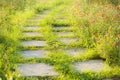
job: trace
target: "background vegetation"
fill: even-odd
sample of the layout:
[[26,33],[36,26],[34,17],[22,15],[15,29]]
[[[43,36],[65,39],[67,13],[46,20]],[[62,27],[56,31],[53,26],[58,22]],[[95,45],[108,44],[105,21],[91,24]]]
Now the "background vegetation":
[[[102,75],[100,74],[100,76],[105,77],[114,77],[115,75],[120,76],[120,69],[118,68],[120,61],[120,53],[119,48],[120,44],[120,0],[70,0],[66,0],[66,4],[63,0],[34,0],[1,0],[0,3],[0,77],[7,78],[7,80],[13,80],[13,77],[18,76],[18,75],[14,73],[16,66],[16,62],[20,54],[19,55],[20,47],[20,39],[22,36],[22,32],[21,27],[25,25],[27,21],[28,18],[30,18],[36,14],[48,9],[51,9],[60,4],[65,4],[57,9],[59,10],[54,12],[44,20],[43,21],[42,25],[47,26],[43,28],[43,30],[48,28],[49,30],[42,33],[46,34],[45,39],[49,38],[48,43],[51,44],[51,43],[56,41],[56,36],[53,35],[51,31],[49,31],[52,26],[59,25],[69,25],[73,27],[76,31],[76,37],[80,38],[81,39],[77,45],[77,47],[81,47],[81,46],[89,49],[87,53],[86,54],[75,59],[68,55],[64,54],[64,52],[61,53],[63,54],[57,54],[56,52],[52,52],[49,56],[49,59],[54,61],[55,59],[58,61],[55,61],[56,69],[58,72],[62,73],[60,79],[72,80],[79,80],[79,79],[83,80],[86,78],[85,77],[89,79],[87,80],[93,79],[98,77],[99,75],[97,76],[93,73],[88,73],[80,74],[71,70],[70,64],[75,61],[87,60],[91,59],[100,58],[104,59],[110,66],[113,66],[113,69],[108,72],[104,71]],[[67,8],[64,14],[68,16],[68,21],[64,22],[66,21],[60,23],[54,20],[54,17],[59,11],[60,10],[65,8]],[[60,43],[55,44],[51,46],[52,49],[57,48]],[[47,34],[51,35],[52,37],[47,36]],[[67,56],[66,60],[63,58]],[[61,63],[66,63],[62,66],[63,64]],[[108,74],[110,75],[106,75],[106,73]],[[110,73],[112,72],[113,74]],[[88,75],[90,76],[85,76]]]
[[78,36],[82,37],[81,38],[80,44],[82,45],[84,45],[82,46],[95,50],[91,52],[93,52],[100,55],[98,56],[102,57],[100,58],[106,59],[107,63],[110,64],[118,62],[117,64],[118,64],[120,59],[119,58],[119,42],[120,26],[120,22],[119,24],[120,18],[120,8],[119,3],[120,1],[116,0],[104,0],[100,1],[92,0],[85,0],[81,1],[77,0],[74,2],[74,12],[73,14],[75,18],[71,20],[72,22],[73,20],[72,25],[78,29]]

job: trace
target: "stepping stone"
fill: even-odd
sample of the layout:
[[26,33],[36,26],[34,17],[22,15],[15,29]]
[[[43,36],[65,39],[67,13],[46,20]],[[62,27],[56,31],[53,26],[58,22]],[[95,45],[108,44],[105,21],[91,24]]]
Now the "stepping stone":
[[31,24],[40,24],[40,21],[29,21],[26,23]]
[[31,22],[27,24],[31,25],[36,26],[40,24],[40,22]]
[[21,76],[32,76],[30,77],[35,76],[58,76],[59,74],[58,73],[54,71],[54,67],[43,63],[37,63],[35,64],[22,64],[18,69],[19,73],[20,71]]
[[87,70],[92,70],[93,72],[97,72],[102,71],[105,66],[105,64],[103,60],[88,60],[90,61],[80,62],[76,62],[74,65],[74,69],[80,72],[83,72]]
[[27,37],[41,37],[43,35],[39,32],[26,32],[22,34],[26,35],[24,36]]
[[73,44],[71,43],[76,42],[80,40],[77,38],[59,38],[59,42],[60,40],[63,44],[68,45]]
[[45,11],[41,14],[47,15],[51,12],[49,9],[48,11]]
[[23,27],[23,30],[29,31],[27,30],[34,31],[38,30],[42,27],[35,26],[33,27]]
[[74,48],[76,49],[69,49],[65,50],[67,53],[73,55],[75,57],[79,56],[80,54],[84,54],[86,51],[87,50],[83,48],[82,50],[82,48],[80,49]]
[[58,20],[63,21],[67,19],[68,18],[56,18],[56,20]]
[[30,41],[24,41],[22,42],[23,46],[28,47],[43,47],[47,46],[47,45],[46,41],[41,41],[34,40]]
[[23,51],[23,55],[22,53],[23,57],[30,58],[45,58],[48,52],[49,51],[41,50],[26,50],[28,51]]
[[61,27],[62,26],[53,28],[55,30],[70,30],[72,28],[68,27],[63,27],[65,26]]
[[34,19],[40,20],[48,16],[47,14],[39,14],[41,15],[37,15]]
[[36,20],[42,20],[44,18],[40,17],[33,17],[30,19],[38,21]]
[[69,36],[73,36],[75,34],[72,32],[59,32],[57,33],[59,37],[64,37]]
[[35,21],[39,20],[39,21],[45,18],[46,16],[47,18],[47,14],[42,14],[38,15],[29,19],[33,20],[37,20]]

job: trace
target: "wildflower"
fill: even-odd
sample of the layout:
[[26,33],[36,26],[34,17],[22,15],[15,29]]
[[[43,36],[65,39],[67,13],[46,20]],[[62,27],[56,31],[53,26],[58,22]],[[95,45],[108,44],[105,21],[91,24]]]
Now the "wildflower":
[[118,34],[118,38],[120,39],[120,34]]

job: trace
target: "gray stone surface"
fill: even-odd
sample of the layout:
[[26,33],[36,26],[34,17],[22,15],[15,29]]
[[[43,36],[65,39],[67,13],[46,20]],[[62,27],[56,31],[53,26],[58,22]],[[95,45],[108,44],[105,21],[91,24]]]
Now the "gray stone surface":
[[62,37],[61,36],[63,37],[66,36],[73,36],[75,34],[72,32],[57,32],[58,36]]
[[69,18],[56,18],[56,20],[63,21],[67,20]]
[[39,20],[43,19],[49,15],[45,14],[41,14],[39,15],[38,15],[35,17],[31,19],[35,20]]
[[35,20],[42,20],[44,18],[40,17],[33,17],[30,19]]
[[34,31],[42,29],[40,28],[42,27],[34,26],[32,27],[24,27],[21,29],[26,30]]
[[32,17],[32,20],[41,20],[48,16],[48,14],[44,12],[44,13],[37,15],[34,17]]
[[54,30],[70,30],[72,28],[68,27],[63,27],[65,26],[61,27],[54,27]]
[[39,27],[40,23],[41,22],[29,22],[31,23],[27,23],[32,26],[37,26],[38,25]]
[[73,44],[71,43],[76,42],[80,40],[77,38],[59,38],[59,42],[60,40],[63,44],[68,45]]
[[74,69],[78,70],[79,72],[83,72],[87,70],[91,70],[95,72],[99,72],[100,71],[104,68],[105,64],[103,60],[88,60],[90,61],[80,62],[76,62],[74,65]]
[[28,21],[28,24],[31,25],[40,24],[40,21]]
[[31,18],[31,20],[41,20],[48,16],[48,14],[52,11],[49,10],[47,11],[45,11],[38,15],[36,15],[36,16]]
[[41,37],[43,35],[39,32],[27,32],[23,33],[25,37]]
[[43,63],[37,63],[39,64],[35,63],[37,64],[22,64],[18,69],[19,73],[20,71],[21,76],[58,76],[59,74],[58,73],[54,71],[54,67]]
[[28,51],[23,51],[22,56],[28,58],[45,58],[47,54],[49,51],[43,50],[26,50]]
[[31,41],[24,41],[22,42],[23,46],[28,47],[35,47],[33,46],[38,47],[42,47],[47,46],[47,45],[46,41],[41,41],[33,40]]
[[74,49],[69,49],[65,50],[67,53],[72,55],[76,57],[80,55],[80,54],[84,54],[86,51],[86,49],[84,48],[80,48],[82,49],[78,48],[80,49],[76,48]]

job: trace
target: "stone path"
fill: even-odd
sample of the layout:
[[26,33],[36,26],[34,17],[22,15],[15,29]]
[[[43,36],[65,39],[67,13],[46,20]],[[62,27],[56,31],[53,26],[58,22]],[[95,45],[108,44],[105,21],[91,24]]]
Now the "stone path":
[[[19,65],[18,69],[18,73],[19,72],[21,76],[26,76],[30,77],[41,76],[58,76],[59,74],[55,71],[54,70],[54,66],[51,66],[47,64],[41,63],[35,63],[33,64],[26,63],[22,64],[17,64]],[[28,22],[30,22],[29,25],[31,25],[31,26],[23,27],[23,34],[26,38],[31,37],[43,37],[42,33],[38,32],[35,32],[41,29],[41,27],[37,26],[32,26],[38,24],[39,22],[40,24],[40,19],[41,19],[45,18],[48,14],[48,12],[45,12],[45,14],[37,15],[36,17],[32,18],[33,19]],[[23,53],[21,53],[23,57],[30,59],[35,58],[46,58],[46,55],[50,52],[47,50],[43,50],[39,49],[37,50],[26,50],[21,52]],[[49,45],[45,42],[47,41],[41,40],[36,40],[32,39],[34,40],[22,41],[23,48],[24,47],[29,47],[27,48],[32,47],[43,47],[43,48]]]
[[[90,61],[80,62],[76,62],[72,65],[75,66],[72,68],[79,72],[83,72],[87,70],[90,70],[94,72],[98,72],[102,70],[103,70],[103,69],[105,65],[104,61],[102,60],[88,60]],[[68,26],[63,27],[59,26],[55,27],[54,26],[54,31],[57,31],[55,32],[59,37],[58,41],[62,42],[64,45],[68,45],[69,47],[72,43],[76,43],[81,39],[75,38],[71,38],[76,35],[75,34],[73,31],[69,31],[70,27]],[[86,50],[85,48],[81,48],[77,49],[78,48],[71,48],[73,49],[69,49],[65,50],[65,52],[73,56],[73,57],[77,57],[81,55],[81,54],[85,54]],[[63,33],[62,30],[65,29],[65,30]],[[59,31],[61,32],[56,32]],[[72,37],[67,37],[70,36]]]
[[[78,42],[80,39],[74,37],[75,35],[75,33],[70,26],[60,26],[54,27],[53,25],[53,30],[56,35],[58,35],[58,41],[60,42],[64,45],[68,45],[68,48],[63,50],[67,53],[66,54],[72,55],[73,57],[77,57],[81,55],[81,54],[85,54],[86,50],[85,48],[69,48],[70,45]],[[23,76],[57,76],[60,74],[54,70],[54,66],[49,65],[44,63],[35,63],[33,64],[26,63],[22,64],[19,64],[18,72],[19,71],[22,77]],[[29,21],[32,23],[28,24],[31,26],[23,27],[23,34],[26,38],[31,37],[43,37],[42,33],[38,32],[35,32],[41,29],[41,27],[40,26],[36,26],[37,25],[36,24],[40,23],[40,20],[45,18],[46,17],[48,13],[46,11],[45,13],[41,15],[36,15],[38,16],[31,18],[33,19]],[[75,66],[72,68],[79,72],[83,72],[87,70],[91,70],[95,72],[99,72],[100,71],[104,68],[105,64],[104,66],[104,61],[102,60],[88,60],[90,61],[80,62],[76,62],[72,65]],[[50,54],[48,50],[39,49],[37,50],[26,50],[21,52],[23,53],[21,53],[23,57],[30,59],[35,58],[46,58],[46,55]],[[34,40],[22,41],[23,48],[24,47],[41,47],[43,48],[48,46],[47,42],[44,40],[36,40],[32,39]],[[61,18],[60,20],[61,20],[65,18]],[[32,25],[36,25],[34,26]],[[43,25],[42,27],[44,27]]]

